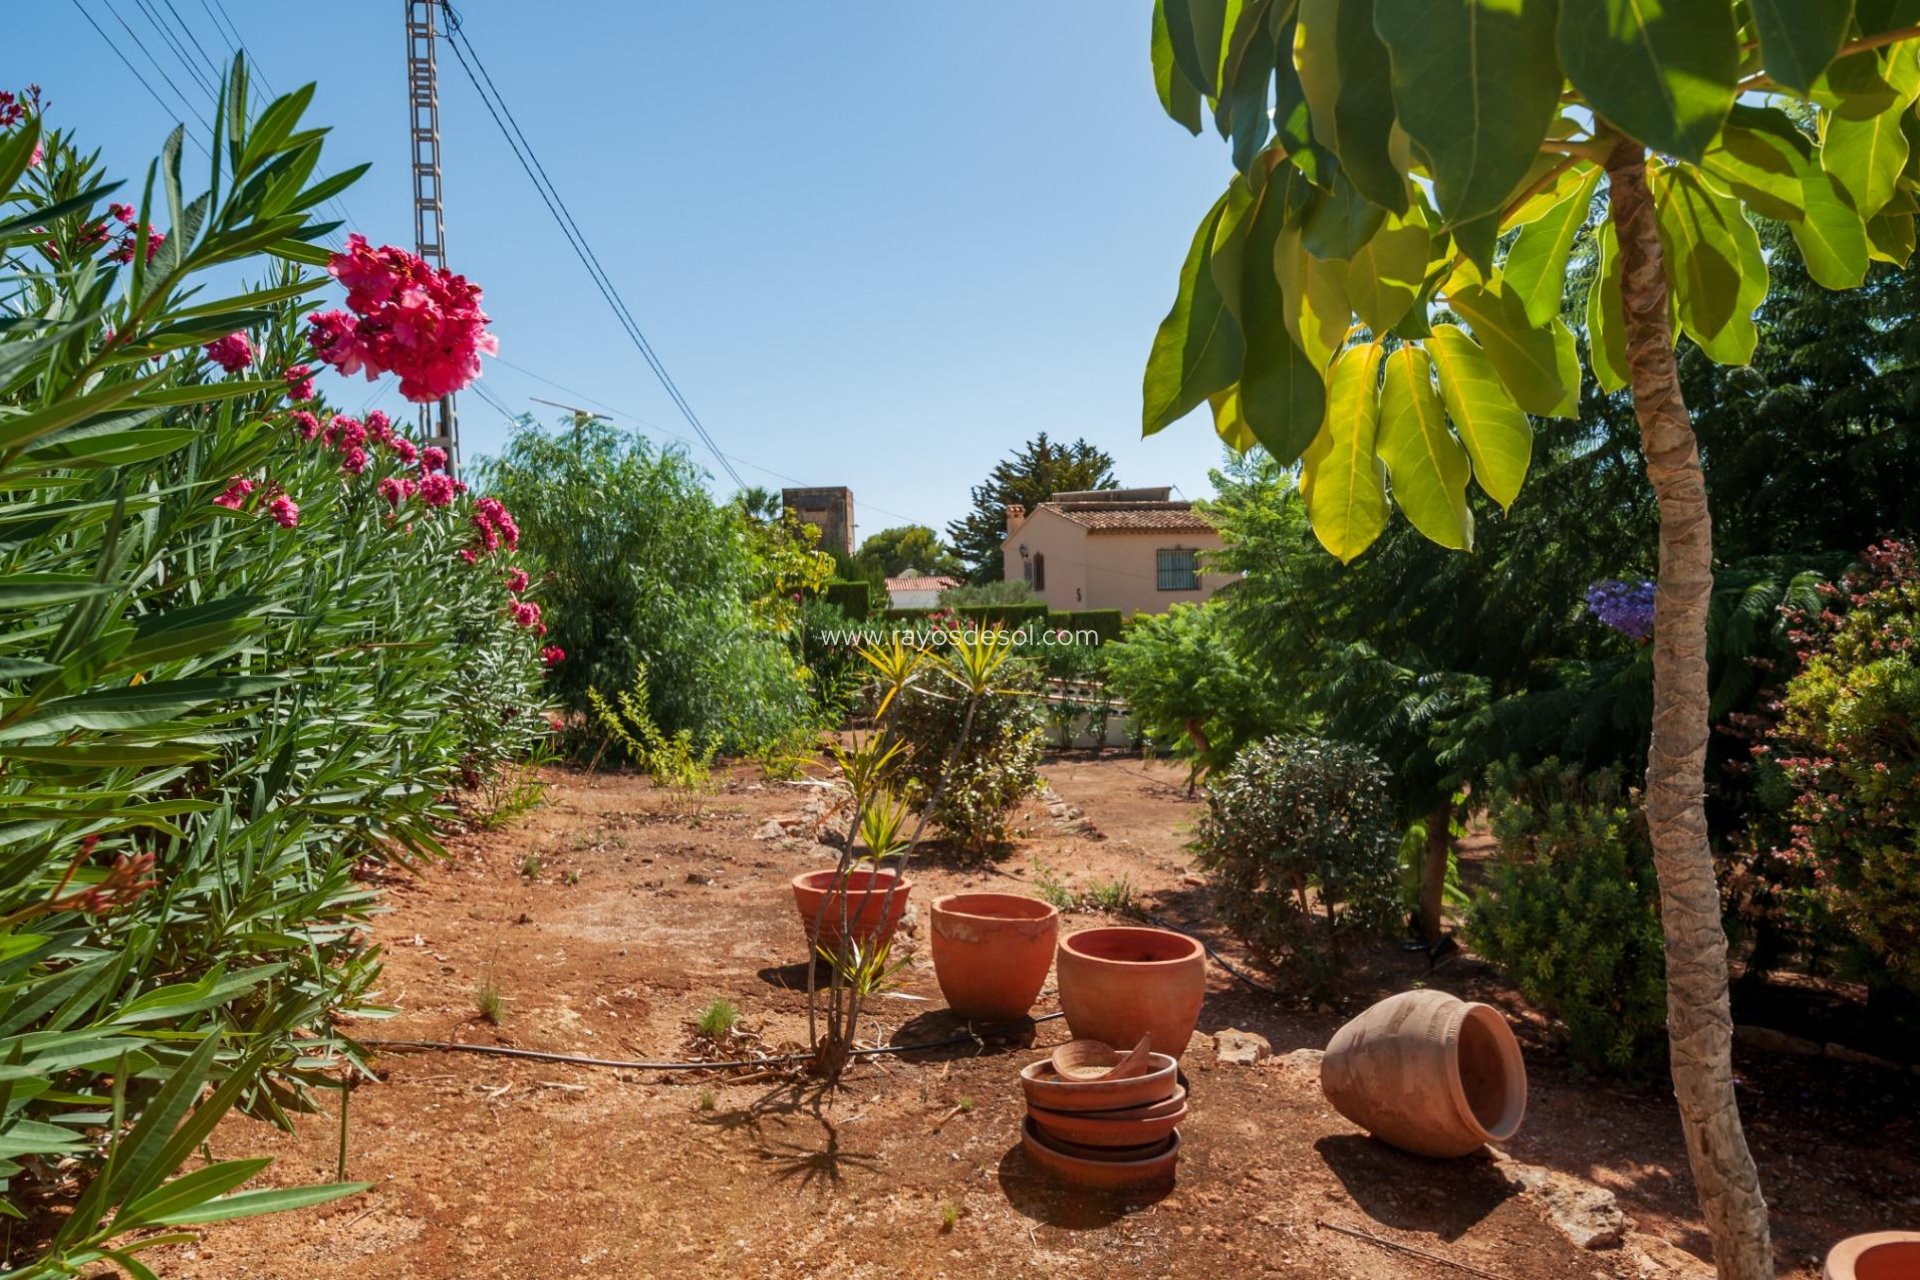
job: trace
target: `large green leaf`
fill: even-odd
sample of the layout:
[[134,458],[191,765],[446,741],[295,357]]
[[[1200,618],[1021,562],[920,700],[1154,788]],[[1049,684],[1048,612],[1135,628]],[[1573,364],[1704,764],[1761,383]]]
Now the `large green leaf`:
[[1626,352],[1624,306],[1621,288],[1621,265],[1615,230],[1610,220],[1601,224],[1596,239],[1597,264],[1588,293],[1586,308],[1590,368],[1603,391],[1613,393],[1626,388],[1630,378]]
[[1715,191],[1687,167],[1655,164],[1649,174],[1662,248],[1680,327],[1710,358],[1721,364],[1748,364],[1759,339],[1754,314],[1766,295],[1768,273],[1758,236],[1737,200]]
[[1393,500],[1419,532],[1440,545],[1463,550],[1472,546],[1473,520],[1464,495],[1473,468],[1463,447],[1447,428],[1444,406],[1433,385],[1430,359],[1421,347],[1409,344],[1401,347],[1386,359],[1376,451],[1388,469]]
[[1869,239],[1869,254],[1875,260],[1887,262],[1897,267],[1904,267],[1915,249],[1915,215],[1910,213],[1893,214],[1883,213],[1868,222],[1866,229]]
[[1440,323],[1424,346],[1434,363],[1443,402],[1473,465],[1474,480],[1504,510],[1517,497],[1530,462],[1532,431],[1526,416],[1510,397],[1487,354],[1459,327]]
[[1892,48],[1882,68],[1882,77],[1895,96],[1885,108],[1861,119],[1839,110],[1828,115],[1820,152],[1821,164],[1838,180],[1855,211],[1865,218],[1875,216],[1892,198],[1909,156],[1909,147],[1900,119],[1920,88],[1920,64],[1915,61],[1915,49],[1910,45]]
[[1227,203],[1224,195],[1202,220],[1181,270],[1178,296],[1155,336],[1143,380],[1143,434],[1154,434],[1185,415],[1213,393],[1233,384],[1239,375],[1243,349],[1239,328],[1228,312],[1210,265],[1213,240]]
[[1619,129],[1652,148],[1697,161],[1720,128],[1734,100],[1741,56],[1731,5],[1725,0],[1561,0],[1557,42],[1561,67],[1593,110]]
[[1506,280],[1497,277],[1489,286],[1458,285],[1446,296],[1449,307],[1468,322],[1515,403],[1526,413],[1552,417],[1578,417],[1579,380],[1577,350],[1571,333],[1557,315],[1545,326],[1536,328],[1528,318],[1525,302]]
[[1554,42],[1556,10],[1555,0],[1375,0],[1374,27],[1390,53],[1393,98],[1397,119],[1427,160],[1440,212],[1447,221],[1466,221],[1499,210],[1528,172],[1558,108],[1561,78]]
[[1590,167],[1584,179],[1536,220],[1524,226],[1509,251],[1502,272],[1507,283],[1522,300],[1527,319],[1532,325],[1543,326],[1560,314],[1564,297],[1567,262],[1575,239],[1587,219],[1601,175],[1599,167]]
[[1371,202],[1398,214],[1408,208],[1405,179],[1392,160],[1390,141],[1394,119],[1390,64],[1387,51],[1374,30],[1373,0],[1299,0],[1295,60],[1309,106],[1315,139],[1335,153],[1354,186]]
[[1309,202],[1299,227],[1302,247],[1316,258],[1345,260],[1370,240],[1384,223],[1385,211],[1378,205],[1369,201],[1348,178],[1343,168],[1334,173],[1331,188]]
[[[1777,108],[1758,109],[1738,106],[1700,164],[1703,172],[1758,213],[1778,221],[1797,222],[1806,217],[1805,177],[1812,145]],[[1742,116],[1768,121],[1774,128],[1749,127]]]
[[1245,453],[1260,443],[1240,412],[1238,387],[1215,393],[1209,397],[1216,433],[1225,445],[1237,453]]
[[1389,216],[1374,236],[1347,259],[1344,275],[1345,290],[1355,312],[1377,337],[1393,330],[1420,294],[1429,260],[1430,238],[1421,212],[1416,205],[1405,217]]
[[1291,211],[1286,180],[1277,176],[1269,181],[1245,237],[1240,293],[1244,354],[1238,389],[1238,413],[1255,436],[1282,465],[1292,464],[1314,437],[1324,414],[1326,395],[1321,373],[1324,362],[1311,360],[1294,337],[1289,321],[1289,300],[1282,290],[1275,265],[1275,251]]
[[1844,41],[1853,9],[1852,0],[1750,0],[1763,66],[1769,77],[1776,83],[1803,94],[1808,91]]
[[149,1219],[149,1225],[177,1226],[200,1225],[320,1205],[369,1190],[372,1183],[337,1183],[290,1188],[244,1192],[211,1200],[193,1208]]
[[1802,220],[1787,223],[1811,277],[1825,288],[1837,290],[1857,287],[1864,279],[1869,259],[1869,247],[1864,223],[1848,201],[1837,180],[1822,167],[1808,161],[1803,170],[1803,199],[1806,215]]
[[1304,250],[1298,228],[1286,227],[1276,238],[1273,258],[1275,271],[1287,304],[1286,315],[1290,334],[1317,368],[1325,368],[1344,343],[1351,324],[1352,308],[1345,290],[1345,264],[1337,260],[1320,260]]
[[1384,531],[1388,513],[1383,468],[1376,454],[1379,407],[1377,384],[1383,349],[1377,342],[1347,348],[1335,363],[1328,385],[1326,420],[1302,458],[1301,489],[1310,524],[1321,545],[1344,563],[1350,563]]

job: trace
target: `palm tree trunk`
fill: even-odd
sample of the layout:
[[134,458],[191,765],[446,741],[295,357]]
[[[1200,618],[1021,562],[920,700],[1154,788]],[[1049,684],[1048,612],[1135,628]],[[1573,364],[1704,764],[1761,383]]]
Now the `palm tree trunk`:
[[1618,237],[1630,382],[1646,465],[1660,513],[1659,561],[1653,646],[1654,696],[1646,807],[1660,888],[1672,1075],[1694,1178],[1721,1280],[1771,1280],[1774,1274],[1766,1206],[1742,1128],[1733,1086],[1727,948],[1704,808],[1708,715],[1707,616],[1712,587],[1711,523],[1697,443],[1679,383],[1669,316],[1670,300],[1642,148],[1622,139],[1607,158],[1612,223]]

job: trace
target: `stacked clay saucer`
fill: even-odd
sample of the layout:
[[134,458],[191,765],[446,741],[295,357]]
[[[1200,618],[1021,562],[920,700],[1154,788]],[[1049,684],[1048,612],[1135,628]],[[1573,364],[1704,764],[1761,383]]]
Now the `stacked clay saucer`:
[[1127,1054],[1103,1043],[1081,1040],[1061,1047],[1051,1058],[1027,1065],[1020,1073],[1028,1108],[1023,1127],[1023,1147],[1029,1161],[1071,1185],[1125,1191],[1171,1184],[1180,1143],[1179,1127],[1187,1113],[1187,1092],[1173,1057],[1148,1051],[1145,1040]]

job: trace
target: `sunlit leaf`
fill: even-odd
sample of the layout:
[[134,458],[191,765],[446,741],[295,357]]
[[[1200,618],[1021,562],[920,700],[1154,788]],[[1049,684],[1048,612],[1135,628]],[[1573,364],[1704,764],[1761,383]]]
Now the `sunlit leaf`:
[[1651,148],[1698,162],[1733,105],[1741,55],[1731,5],[1718,0],[1561,0],[1557,39],[1561,67],[1588,104],[1614,126]]
[[1227,201],[1223,196],[1201,222],[1182,268],[1176,300],[1155,337],[1143,380],[1143,434],[1152,434],[1184,416],[1213,393],[1233,384],[1239,375],[1243,344],[1238,326],[1228,312],[1210,266],[1213,239]]
[[1373,0],[1299,0],[1295,58],[1310,110],[1314,137],[1337,155],[1352,184],[1371,202],[1398,214],[1408,208],[1404,179],[1392,160],[1389,144],[1394,118],[1389,57],[1374,28]]
[[1335,363],[1329,380],[1326,419],[1302,458],[1301,491],[1315,536],[1329,552],[1347,564],[1363,551],[1384,531],[1388,513],[1383,468],[1376,454],[1379,407],[1377,383],[1383,352],[1379,343],[1369,343],[1346,349]]
[[1472,463],[1475,483],[1505,510],[1519,493],[1530,462],[1532,431],[1526,416],[1509,396],[1486,353],[1458,326],[1439,324],[1425,347],[1434,364],[1443,403]]
[[1507,284],[1521,298],[1528,321],[1537,326],[1545,325],[1561,313],[1567,264],[1575,238],[1588,217],[1602,173],[1597,167],[1588,166],[1585,178],[1539,218],[1523,227],[1510,250],[1502,269]]
[[1448,429],[1442,400],[1433,386],[1430,357],[1417,345],[1405,345],[1386,359],[1376,449],[1388,470],[1393,501],[1423,535],[1442,546],[1466,550],[1472,546],[1473,520],[1464,495],[1473,469],[1464,448]]
[[1476,286],[1457,287],[1448,294],[1448,306],[1467,321],[1515,403],[1526,413],[1554,417],[1578,416],[1579,371],[1576,347],[1571,333],[1557,315],[1545,326],[1536,327],[1529,319],[1523,299],[1504,279],[1496,279],[1490,287]]

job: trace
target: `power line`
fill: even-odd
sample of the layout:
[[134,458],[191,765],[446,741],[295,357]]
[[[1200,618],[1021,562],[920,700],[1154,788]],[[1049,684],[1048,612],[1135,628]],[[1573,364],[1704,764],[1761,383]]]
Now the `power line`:
[[[195,109],[191,101],[180,90],[149,48],[144,44],[126,21],[114,7],[111,0],[101,0],[102,4],[126,32],[129,38],[148,60],[182,105],[186,114],[191,115]],[[167,112],[171,113],[173,109],[169,107]]]
[[[72,4],[119,60],[154,100],[164,114],[172,115],[175,111],[126,56],[121,49],[78,0],[71,0]],[[203,154],[211,158],[211,153],[195,134],[187,134]]]
[[441,0],[448,17],[448,43],[521,166],[624,330],[655,374],[669,398],[732,479],[740,488],[748,488],[681,392],[622,299],[539,160],[470,40],[465,37],[457,11]]
[[189,77],[201,90],[211,104],[217,101],[217,92],[213,84],[207,80],[199,65],[187,55],[183,46],[146,0],[132,0],[136,6],[172,52],[185,68]]

